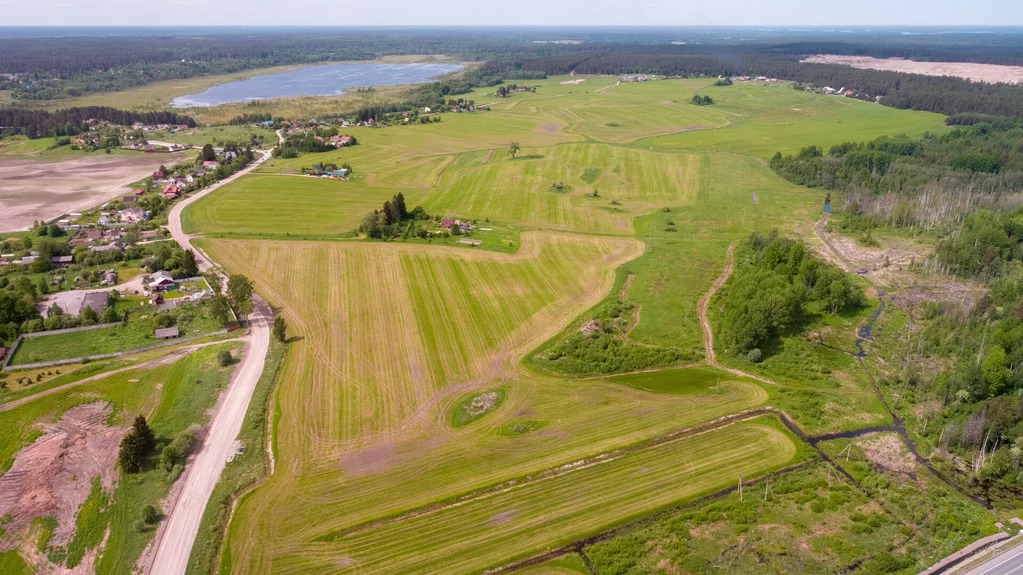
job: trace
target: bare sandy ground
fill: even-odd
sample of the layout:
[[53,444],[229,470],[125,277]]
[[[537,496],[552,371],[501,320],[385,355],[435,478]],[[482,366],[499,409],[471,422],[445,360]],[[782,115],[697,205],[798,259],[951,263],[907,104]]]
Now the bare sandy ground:
[[1023,83],[1023,67],[963,62],[929,62],[915,61],[898,58],[879,59],[871,57],[819,54],[804,59],[802,62],[811,63],[840,64],[862,69],[870,69],[936,76],[949,76],[962,78],[977,82],[996,83]]
[[[55,516],[58,524],[50,543],[57,546],[68,544],[73,534],[77,512],[91,491],[93,478],[99,477],[102,487],[107,490],[111,489],[116,471],[114,464],[117,454],[117,446],[126,431],[124,427],[108,427],[106,421],[113,410],[109,403],[95,402],[70,408],[57,423],[42,425],[43,435],[19,452],[10,470],[0,478],[0,515],[10,515],[10,522],[5,526],[9,531],[26,529],[34,517]],[[11,538],[0,545],[0,549],[9,549],[16,538]]]
[[156,170],[161,164],[172,165],[188,154],[140,154],[136,155],[92,155],[59,161],[43,160],[20,157],[0,157],[0,232],[16,231],[30,227],[35,220],[47,220],[71,211],[85,210],[128,192],[129,185]]

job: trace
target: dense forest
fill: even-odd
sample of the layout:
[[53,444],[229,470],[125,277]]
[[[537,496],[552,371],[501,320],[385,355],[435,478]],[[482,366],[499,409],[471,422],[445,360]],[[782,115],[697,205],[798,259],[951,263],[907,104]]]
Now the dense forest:
[[1017,210],[1023,203],[1023,121],[1012,118],[992,118],[970,115],[949,118],[948,122],[957,127],[943,135],[926,135],[919,139],[884,137],[865,143],[847,142],[830,148],[827,153],[817,146],[808,146],[795,155],[785,156],[778,153],[770,161],[771,168],[784,177],[800,185],[844,192],[840,225],[846,232],[867,233],[877,227],[887,226],[944,235],[928,265],[936,271],[968,277],[992,278],[999,275],[1007,262],[1021,259],[1018,243],[1023,235]]
[[720,321],[722,328],[721,340],[729,353],[741,355],[754,362],[759,362],[763,357],[763,347],[790,327],[802,324],[809,315],[817,313],[835,314],[862,305],[864,297],[862,288],[839,269],[820,260],[807,251],[802,244],[779,236],[776,231],[765,237],[755,232],[736,247],[734,259],[734,272],[722,289],[719,296],[724,312]]
[[53,111],[0,108],[0,135],[25,135],[32,138],[54,135],[70,136],[88,131],[88,122],[92,120],[105,121],[118,125],[129,126],[137,122],[145,124],[170,124],[196,126],[195,121],[189,116],[168,112],[135,112],[115,109],[110,107],[91,106],[89,107],[76,107]]
[[[168,29],[166,34],[143,36],[126,34],[0,38],[0,72],[14,76],[0,76],[0,90],[10,90],[16,100],[60,99],[85,93],[124,89],[160,80],[219,74],[278,65],[369,59],[398,54],[445,54],[464,61],[485,62],[456,80],[419,91],[417,102],[436,101],[440,95],[464,93],[473,86],[493,86],[504,80],[540,78],[552,73],[619,74],[646,73],[673,76],[713,76],[760,75],[819,86],[849,87],[866,100],[881,96],[881,104],[951,114],[970,112],[1015,116],[1023,115],[1023,86],[980,84],[960,79],[855,69],[848,66],[800,63],[802,57],[819,52],[942,61],[969,61],[1002,64],[1023,64],[1023,43],[1017,33],[995,30],[981,39],[970,31],[942,30],[942,35],[903,35],[897,30],[856,30],[837,41],[829,30],[769,30],[710,28],[653,29],[508,28],[488,29],[390,29],[364,30],[314,28],[298,33],[291,29],[263,30],[239,28],[202,33]],[[429,90],[445,90],[430,97]]]

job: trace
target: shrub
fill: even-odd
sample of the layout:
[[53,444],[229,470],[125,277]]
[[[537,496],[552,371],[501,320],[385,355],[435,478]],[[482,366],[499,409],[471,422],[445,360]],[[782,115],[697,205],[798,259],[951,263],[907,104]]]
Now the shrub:
[[162,515],[156,507],[150,504],[146,504],[142,509],[141,514],[141,520],[148,525],[152,525],[156,523],[161,519]]
[[218,362],[221,367],[226,367],[230,365],[233,361],[233,357],[229,350],[221,350],[218,354]]

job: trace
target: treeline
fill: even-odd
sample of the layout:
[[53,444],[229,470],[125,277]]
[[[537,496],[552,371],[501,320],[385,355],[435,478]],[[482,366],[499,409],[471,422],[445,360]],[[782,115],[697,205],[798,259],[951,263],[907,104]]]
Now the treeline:
[[941,136],[929,134],[915,140],[904,136],[879,138],[869,142],[848,142],[831,147],[827,152],[816,146],[804,147],[798,154],[785,156],[777,152],[770,162],[770,167],[785,178],[800,185],[844,192],[846,217],[840,223],[850,231],[861,231],[879,226],[891,226],[934,231],[953,232],[961,226],[966,215],[978,209],[1011,210],[1023,204],[1023,157],[1018,153],[1023,147],[1023,120],[1012,118],[994,119],[976,114],[949,117],[949,123],[957,127]]
[[381,210],[375,210],[365,216],[358,232],[375,239],[386,239],[418,237],[427,237],[428,233],[426,226],[418,225],[422,222],[431,220],[431,216],[419,205],[410,211],[407,207],[402,193],[398,193],[389,200],[385,202]]
[[818,259],[806,251],[802,244],[779,236],[776,231],[765,237],[755,233],[736,247],[734,257],[734,272],[718,294],[724,311],[720,321],[723,342],[729,353],[741,355],[754,362],[762,360],[764,346],[800,321],[806,313],[838,313],[861,305],[864,298],[862,288],[850,280],[843,271]]
[[169,112],[138,112],[122,110],[110,107],[91,106],[87,107],[75,107],[53,111],[0,108],[0,132],[4,135],[24,135],[33,138],[55,135],[69,136],[88,131],[88,121],[93,120],[106,121],[118,125],[129,126],[137,122],[145,124],[183,124],[193,128],[197,125],[190,116]]
[[[272,150],[272,158],[295,158],[301,153],[316,153],[337,150],[335,146],[329,144],[328,138],[338,135],[337,127],[331,128],[322,128],[314,132],[289,136],[281,143]],[[357,139],[353,136],[347,136],[351,139],[346,146],[353,146],[358,144]]]
[[816,86],[846,87],[854,90],[859,98],[870,100],[881,95],[880,104],[897,108],[932,111],[948,115],[969,112],[1008,116],[1023,116],[1023,87],[1017,85],[976,83],[953,77],[940,77],[875,70],[863,70],[841,65],[800,63],[801,56],[815,52],[795,54],[786,53],[771,55],[772,47],[760,45],[747,47],[727,46],[638,46],[616,47],[534,58],[523,61],[526,68],[550,74],[626,74],[645,73],[669,76],[765,76]]

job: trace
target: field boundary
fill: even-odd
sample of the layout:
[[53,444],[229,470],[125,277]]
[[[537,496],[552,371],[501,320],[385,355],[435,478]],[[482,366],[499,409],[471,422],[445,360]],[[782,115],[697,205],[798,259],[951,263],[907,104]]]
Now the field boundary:
[[[4,359],[4,361],[0,367],[0,371],[6,370],[23,340],[26,338],[38,337],[83,331],[87,331],[120,325],[120,321],[112,323],[99,324],[88,326],[82,326],[71,328],[67,328],[22,334],[18,336]],[[29,366],[13,366],[17,369],[27,368]],[[38,367],[45,367],[45,365],[41,365]]]
[[[225,335],[230,332],[226,328],[212,332],[181,338],[176,338],[152,345],[106,354],[101,354],[26,364],[14,366],[10,369],[32,369],[76,363],[82,363],[95,360],[115,358],[126,355],[158,349],[217,335]],[[20,345],[23,335],[19,337],[1,370],[7,370],[7,362],[13,357],[18,345]],[[115,326],[120,324],[116,323],[99,326],[89,326],[89,328]],[[39,332],[45,335],[49,335],[57,332]]]

